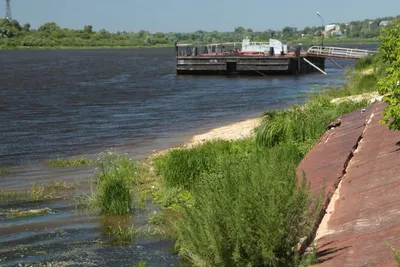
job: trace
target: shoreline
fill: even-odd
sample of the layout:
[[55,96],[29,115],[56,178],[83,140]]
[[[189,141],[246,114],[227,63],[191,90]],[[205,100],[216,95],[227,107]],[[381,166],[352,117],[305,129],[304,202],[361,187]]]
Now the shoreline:
[[182,143],[178,145],[167,148],[166,149],[154,150],[147,155],[142,160],[151,159],[169,152],[170,151],[180,149],[187,149],[195,147],[209,141],[219,140],[230,141],[244,139],[250,137],[256,127],[261,123],[262,119],[261,114],[260,115],[254,116],[234,122],[232,122],[225,124],[221,124],[221,126],[213,127],[212,128],[193,135],[189,135],[187,140]]
[[[16,47],[8,46],[3,46],[5,47],[0,46],[0,51],[15,50],[33,50],[31,51],[38,50],[95,50],[108,49],[113,50],[136,49],[143,49],[166,48],[174,48],[174,44],[169,44],[165,45],[145,46],[45,46],[41,47],[41,46],[36,47],[24,46],[14,46]],[[326,45],[358,45],[379,44],[380,42],[379,40],[357,39],[349,39],[333,40],[325,39],[324,41]],[[288,43],[301,43],[304,45],[311,45],[316,43],[308,40],[304,40],[298,39],[300,40],[294,40]]]

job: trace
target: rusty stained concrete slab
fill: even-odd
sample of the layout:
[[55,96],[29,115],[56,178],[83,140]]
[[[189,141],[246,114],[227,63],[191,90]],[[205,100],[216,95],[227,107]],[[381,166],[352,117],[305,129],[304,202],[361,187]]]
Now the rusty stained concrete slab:
[[[332,131],[328,131],[321,139],[319,143],[304,159],[299,166],[299,170],[304,170],[311,185],[311,193],[318,194],[323,188],[325,178],[327,204],[334,195],[318,231],[316,240],[318,252],[319,266],[397,266],[392,253],[385,245],[386,241],[392,244],[395,248],[400,249],[400,147],[397,142],[400,141],[400,132],[390,131],[387,126],[379,124],[380,114],[385,106],[383,102],[370,107],[362,114],[358,111],[341,117],[341,126]],[[335,190],[341,180],[339,189]],[[356,148],[355,155],[351,152]]]

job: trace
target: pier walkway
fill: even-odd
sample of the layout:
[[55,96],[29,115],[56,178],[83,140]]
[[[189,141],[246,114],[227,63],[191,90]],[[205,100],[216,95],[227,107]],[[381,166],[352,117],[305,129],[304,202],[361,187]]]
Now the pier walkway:
[[366,56],[376,54],[376,51],[365,50],[361,49],[345,48],[339,47],[317,46],[313,46],[309,48],[307,52],[309,56],[311,56],[329,58],[353,59],[356,60]]

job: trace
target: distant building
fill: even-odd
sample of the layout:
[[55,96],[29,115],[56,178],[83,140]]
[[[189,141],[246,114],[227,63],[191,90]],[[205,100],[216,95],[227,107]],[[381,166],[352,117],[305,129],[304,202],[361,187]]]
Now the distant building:
[[381,21],[379,25],[379,26],[384,27],[386,27],[389,23],[389,21]]
[[330,24],[325,26],[324,34],[326,37],[329,36],[341,36],[342,34],[341,29],[339,24]]
[[326,25],[325,28],[325,32],[327,33],[334,30],[338,31],[340,30],[340,26],[337,24],[328,24],[330,25]]

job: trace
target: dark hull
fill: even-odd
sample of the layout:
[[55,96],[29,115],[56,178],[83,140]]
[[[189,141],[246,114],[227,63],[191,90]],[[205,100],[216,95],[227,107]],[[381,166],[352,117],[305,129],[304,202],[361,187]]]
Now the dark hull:
[[[185,56],[183,57],[177,57],[176,68],[176,73],[180,75],[262,75],[281,75],[305,74],[318,72],[319,71],[300,58],[300,65],[299,63],[299,59],[295,57],[287,57],[283,56],[279,57],[257,56]],[[325,59],[318,57],[304,57],[324,71],[325,66]]]

